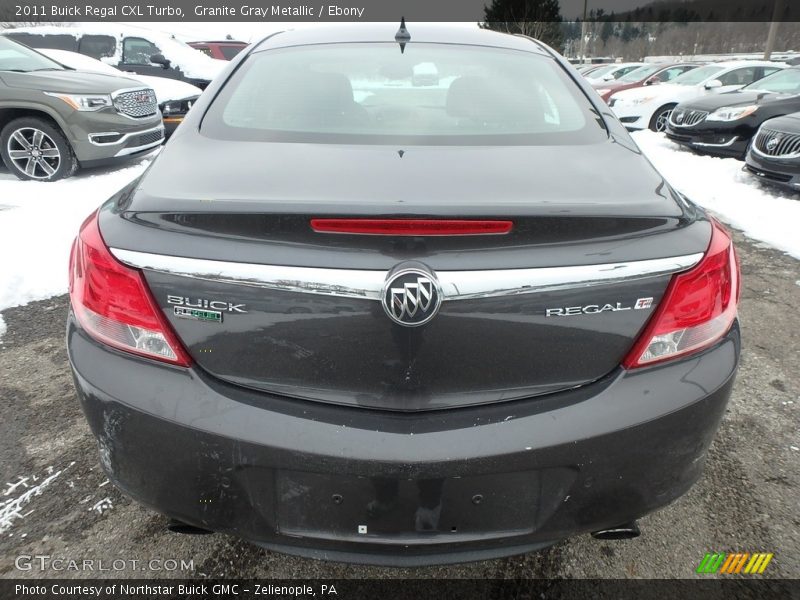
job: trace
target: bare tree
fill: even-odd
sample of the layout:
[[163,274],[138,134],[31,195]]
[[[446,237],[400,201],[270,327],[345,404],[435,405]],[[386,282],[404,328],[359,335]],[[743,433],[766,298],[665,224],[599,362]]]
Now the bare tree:
[[[770,22],[691,22],[687,23],[671,22],[660,23],[656,22],[614,22],[613,29],[606,22],[600,23],[594,22],[586,23],[592,33],[586,46],[587,56],[597,56],[602,55],[635,60],[650,56],[681,56],[690,57],[694,55],[738,53],[760,54],[764,52],[764,46],[770,26]],[[776,51],[800,50],[800,23],[784,21],[774,34],[774,47]],[[603,46],[597,31],[603,31],[607,33],[610,29],[614,31]]]

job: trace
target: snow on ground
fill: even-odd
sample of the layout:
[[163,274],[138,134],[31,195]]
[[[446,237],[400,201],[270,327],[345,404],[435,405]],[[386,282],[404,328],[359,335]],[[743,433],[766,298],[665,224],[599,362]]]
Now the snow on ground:
[[643,131],[632,134],[640,148],[671,185],[696,203],[710,210],[726,223],[740,230],[749,237],[758,240],[800,259],[800,237],[797,232],[800,221],[800,194],[794,194],[763,184],[752,175],[742,170],[744,163],[735,159],[700,156],[681,148],[661,134],[648,131]]
[[128,163],[120,168],[104,171],[96,170],[83,172],[67,180],[51,183],[20,181],[4,169],[0,171],[0,257],[0,310],[65,293],[68,285],[68,261],[71,244],[83,220],[109,197],[143,172],[150,159],[145,159],[139,162]]
[[[26,477],[19,477],[17,481],[12,483],[7,482],[5,489],[0,497],[0,534],[11,528],[15,521],[22,519],[30,514],[32,510],[23,515],[22,510],[36,497],[41,495],[44,490],[67,469],[75,464],[74,460],[65,468],[55,472],[52,466],[46,469],[47,477],[41,480],[38,476]],[[18,496],[7,497],[18,490],[23,492]]]

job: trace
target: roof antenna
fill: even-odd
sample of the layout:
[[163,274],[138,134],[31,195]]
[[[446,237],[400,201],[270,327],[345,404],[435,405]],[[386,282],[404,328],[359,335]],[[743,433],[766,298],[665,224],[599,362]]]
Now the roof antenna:
[[404,53],[404,49],[406,45],[411,39],[410,33],[407,30],[404,17],[401,17],[401,22],[400,27],[397,32],[395,36],[395,40],[399,45],[401,50],[401,54]]

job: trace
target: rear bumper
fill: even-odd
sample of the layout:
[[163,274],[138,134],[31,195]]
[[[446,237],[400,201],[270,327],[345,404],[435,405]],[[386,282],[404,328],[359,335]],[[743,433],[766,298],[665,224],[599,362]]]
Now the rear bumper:
[[592,385],[542,398],[480,407],[402,414],[292,400],[226,385],[198,371],[156,364],[107,349],[88,339],[71,318],[66,335],[78,395],[99,446],[101,462],[111,481],[128,495],[159,512],[200,527],[230,533],[276,550],[320,558],[377,564],[410,565],[466,561],[518,553],[546,546],[571,535],[609,527],[647,514],[681,496],[700,477],[704,456],[727,405],[737,366],[740,342],[737,325],[720,344],[692,358],[635,372],[618,371]]

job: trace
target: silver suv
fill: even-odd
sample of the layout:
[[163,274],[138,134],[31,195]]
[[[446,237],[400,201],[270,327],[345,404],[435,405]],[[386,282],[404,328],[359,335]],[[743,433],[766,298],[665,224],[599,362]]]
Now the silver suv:
[[0,154],[4,163],[14,175],[23,180],[53,181],[71,176],[79,167],[91,167],[148,153],[164,142],[164,127],[154,91],[129,78],[73,70],[21,44],[0,35]]

